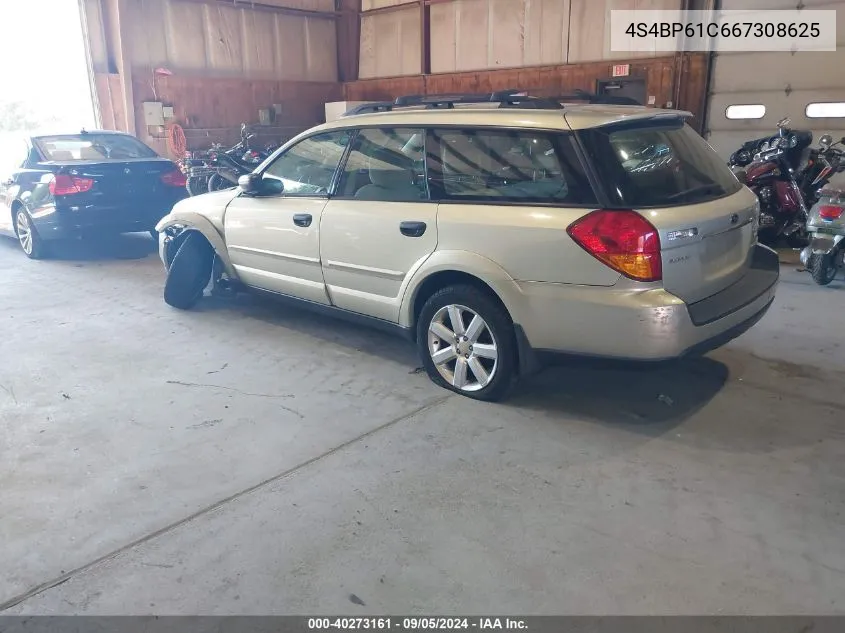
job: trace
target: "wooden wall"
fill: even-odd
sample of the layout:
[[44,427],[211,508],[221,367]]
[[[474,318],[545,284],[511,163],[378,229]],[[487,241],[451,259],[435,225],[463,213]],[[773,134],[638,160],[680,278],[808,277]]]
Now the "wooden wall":
[[323,120],[325,102],[341,99],[333,0],[266,0],[257,7],[246,3],[203,2],[196,0],[81,0],[82,18],[88,56],[102,128],[129,131],[168,156],[163,130],[145,126],[142,104],[146,101],[159,101],[174,108],[177,117],[167,122],[183,126],[190,146],[207,146],[212,142],[236,142],[240,123],[257,124],[260,110],[282,104],[281,121],[278,128],[257,128],[268,142],[282,140]]
[[[515,88],[537,96],[554,96],[570,93],[577,89],[594,92],[597,80],[611,78],[611,62],[589,62],[589,63],[426,75],[418,75],[356,81],[344,84],[344,98],[349,101],[392,100],[398,96],[412,94],[435,94],[463,92],[476,93]],[[655,96],[657,108],[671,101],[675,107],[691,111],[697,117],[690,123],[700,131],[704,128],[701,121],[707,66],[707,55],[702,53],[687,53],[659,58],[614,61],[614,63],[631,63],[631,77],[645,77],[648,95]]]
[[[262,142],[282,143],[303,130],[320,123],[324,120],[324,103],[342,99],[342,85],[334,82],[321,82],[249,80],[234,78],[211,78],[203,76],[183,76],[155,77],[155,95],[152,77],[136,72],[133,76],[133,92],[137,103],[158,100],[174,107],[175,121],[184,128],[190,149],[208,147],[212,141],[231,143],[238,142],[240,123],[254,124],[258,110],[278,104],[282,105],[282,114],[272,126],[253,126],[253,131]],[[168,153],[162,130],[155,130],[146,140],[158,151]],[[142,112],[139,107],[136,111],[137,129],[146,131]]]

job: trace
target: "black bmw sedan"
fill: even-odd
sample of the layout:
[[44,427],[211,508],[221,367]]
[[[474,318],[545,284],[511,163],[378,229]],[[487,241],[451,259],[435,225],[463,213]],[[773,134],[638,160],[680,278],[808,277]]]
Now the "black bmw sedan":
[[16,238],[27,257],[37,259],[46,255],[50,240],[70,239],[92,234],[104,235],[131,232],[154,232],[155,225],[180,200],[186,197],[185,177],[175,163],[158,155],[154,150],[128,134],[106,131],[83,132],[70,135],[38,136],[29,138],[18,167],[9,174],[0,174],[0,233]]

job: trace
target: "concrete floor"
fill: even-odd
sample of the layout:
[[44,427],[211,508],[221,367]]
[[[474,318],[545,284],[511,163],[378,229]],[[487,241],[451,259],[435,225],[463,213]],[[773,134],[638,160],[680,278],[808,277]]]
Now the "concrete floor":
[[130,235],[110,247],[75,246],[54,261],[28,262],[10,240],[0,239],[0,429],[0,608],[5,614],[502,613],[525,614],[845,614],[845,350],[842,346],[845,282],[822,288],[787,264],[776,305],[759,325],[725,349],[672,370],[637,372],[571,366],[546,371],[504,405],[484,405],[439,391],[419,372],[413,348],[377,333],[248,297],[228,302],[207,299],[198,312],[178,313],[161,301],[163,272],[147,237]]

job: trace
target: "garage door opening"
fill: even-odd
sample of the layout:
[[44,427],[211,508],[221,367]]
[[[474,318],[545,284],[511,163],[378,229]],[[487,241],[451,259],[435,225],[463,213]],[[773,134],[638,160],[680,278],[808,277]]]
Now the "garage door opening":
[[28,0],[24,2],[5,2],[0,10],[0,22],[7,25],[0,40],[0,57],[3,61],[3,89],[0,93],[0,167],[7,168],[19,160],[21,143],[26,136],[40,133],[73,132],[84,128],[92,128],[97,124],[91,92],[78,4],[70,0]]

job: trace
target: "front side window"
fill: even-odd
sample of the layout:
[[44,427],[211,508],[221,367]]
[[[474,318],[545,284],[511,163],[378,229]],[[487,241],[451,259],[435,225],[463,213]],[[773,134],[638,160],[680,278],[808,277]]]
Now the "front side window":
[[605,185],[606,192],[614,205],[624,207],[655,207],[702,203],[737,193],[742,186],[727,166],[705,140],[679,118],[666,121],[643,121],[605,126],[580,132],[583,146]]
[[121,134],[101,134],[91,133],[86,134],[37,137],[34,142],[47,161],[66,162],[101,161],[158,158],[156,152],[132,136]]
[[566,135],[543,132],[475,129],[442,129],[433,131],[433,144],[438,150],[436,160],[429,160],[430,180],[439,197],[449,200],[489,202],[538,203],[589,205],[596,204],[596,198],[570,140]]
[[361,129],[353,144],[338,188],[338,196],[373,201],[420,201],[428,198],[425,176],[424,147],[424,131],[419,129],[391,128]]
[[285,195],[327,195],[339,163],[344,153],[351,135],[349,131],[344,130],[314,135],[301,141],[283,153],[264,170],[263,176],[282,181]]

